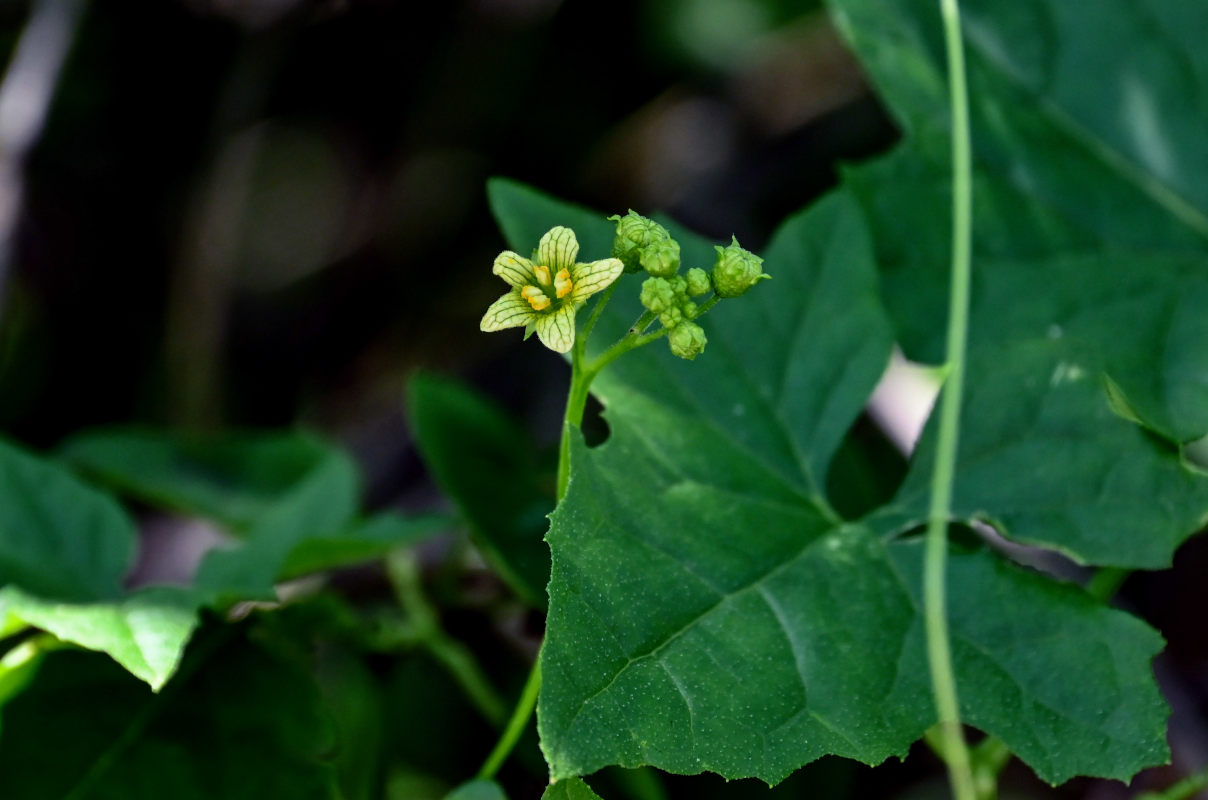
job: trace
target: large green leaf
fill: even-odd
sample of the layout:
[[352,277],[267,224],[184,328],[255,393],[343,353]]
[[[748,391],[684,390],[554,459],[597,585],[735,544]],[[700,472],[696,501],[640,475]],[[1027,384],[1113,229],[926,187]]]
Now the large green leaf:
[[[756,776],[772,782],[823,754],[837,754],[872,763],[900,754],[934,721],[917,588],[921,581],[914,544],[888,544],[861,525],[832,523],[808,507],[725,490],[679,472],[626,425],[597,451],[575,448],[576,477],[549,535],[554,561],[540,716],[543,745],[555,777],[588,773],[610,763],[648,764],[678,772],[716,771],[728,777]],[[951,622],[965,719],[1000,738],[1044,778],[1056,782],[1087,773],[1124,778],[1167,757],[1163,739],[1165,709],[1147,667],[1161,640],[1141,622],[1098,605],[1081,592],[1007,566],[985,552],[954,558],[950,571],[955,613]],[[702,451],[730,457],[700,439]]]
[[[892,339],[879,301],[871,248],[857,206],[842,192],[786,222],[764,254],[772,281],[738,301],[726,301],[704,320],[710,347],[692,364],[674,359],[659,345],[623,357],[596,381],[612,436],[594,450],[574,441],[569,492],[553,516],[548,539],[554,557],[538,726],[554,778],[585,774],[611,763],[774,780],[827,753],[875,763],[908,748],[935,719],[927,677],[915,544],[885,539],[876,527],[840,520],[822,493],[830,460],[884,368]],[[1161,640],[1140,622],[1097,605],[1079,591],[1024,572],[980,551],[952,559],[953,593],[966,613],[952,618],[959,684],[966,718],[1002,739],[1049,781],[1086,773],[1124,777],[1165,757],[1162,733],[1166,711],[1148,669]],[[531,192],[496,182],[491,193],[513,247],[577,213]],[[632,317],[621,301],[598,329],[616,336]],[[685,263],[695,266],[707,251],[698,240],[685,238]],[[581,239],[604,240],[608,229],[583,216]],[[1099,714],[1105,698],[1118,698],[1119,716]]]
[[408,409],[411,426],[424,461],[446,494],[455,502],[471,528],[473,538],[495,568],[519,594],[535,606],[544,606],[545,589],[549,576],[549,554],[542,538],[548,526],[546,516],[553,504],[554,469],[537,457],[532,441],[505,412],[462,385],[431,375],[413,375],[408,386]]
[[313,682],[295,663],[238,636],[232,642],[219,641],[232,632],[209,630],[191,650],[181,674],[158,696],[107,660],[78,650],[50,653],[26,691],[3,707],[3,731],[0,735],[0,763],[6,800],[76,797],[133,800],[158,798],[246,798],[283,797],[325,800],[336,797],[334,772],[326,759],[334,747],[331,727]]

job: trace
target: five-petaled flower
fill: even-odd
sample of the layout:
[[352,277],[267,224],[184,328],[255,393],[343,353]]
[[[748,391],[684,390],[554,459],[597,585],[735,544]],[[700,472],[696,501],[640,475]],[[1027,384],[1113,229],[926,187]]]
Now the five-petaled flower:
[[480,324],[480,329],[487,332],[526,325],[531,333],[534,328],[542,343],[554,351],[565,353],[573,347],[575,336],[575,311],[592,295],[608,287],[623,272],[624,264],[618,258],[609,258],[589,263],[576,263],[579,247],[575,234],[570,228],[555,227],[542,236],[533,260],[524,258],[511,251],[504,251],[495,260],[493,270],[513,288],[489,307]]

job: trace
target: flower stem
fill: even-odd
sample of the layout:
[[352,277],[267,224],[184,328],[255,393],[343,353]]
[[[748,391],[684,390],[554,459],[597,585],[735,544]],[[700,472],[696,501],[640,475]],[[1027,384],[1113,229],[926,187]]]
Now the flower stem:
[[623,337],[589,363],[583,370],[587,384],[605,367],[621,355],[639,347],[643,346],[668,334],[671,330],[665,327],[661,327],[651,333],[639,334],[630,333]]
[[950,101],[952,111],[953,219],[949,317],[947,334],[946,377],[942,392],[936,457],[931,484],[931,496],[924,562],[924,609],[928,656],[942,744],[940,750],[947,766],[954,795],[959,800],[976,800],[977,792],[971,768],[969,752],[962,733],[946,612],[947,523],[950,517],[964,376],[970,281],[972,204],[970,139],[966,80],[958,0],[940,0],[948,64]]
[[620,282],[618,281],[613,281],[596,302],[581,332],[576,339],[576,347],[582,351],[604,308],[611,298]]
[[583,368],[583,348],[577,343],[572,352],[572,372],[560,441],[556,490],[556,500],[560,503],[566,493],[569,482],[569,457],[571,428],[581,426],[590,384],[595,373]]

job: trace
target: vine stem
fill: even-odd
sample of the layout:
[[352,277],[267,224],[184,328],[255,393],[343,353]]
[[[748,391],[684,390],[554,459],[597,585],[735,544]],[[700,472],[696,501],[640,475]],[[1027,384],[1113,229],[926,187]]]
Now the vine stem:
[[536,705],[541,683],[540,659],[538,655],[529,674],[516,707],[504,731],[496,745],[484,763],[477,776],[481,780],[491,780],[505,761],[527,726],[530,717]]
[[953,193],[952,218],[952,253],[945,375],[941,400],[937,449],[932,480],[924,566],[924,606],[927,646],[933,691],[939,722],[942,755],[946,763],[954,796],[960,800],[976,800],[977,796],[968,749],[961,726],[946,611],[947,524],[950,517],[966,356],[971,254],[972,197],[971,184],[971,155],[967,92],[958,0],[940,0],[948,65],[952,131]]
[[[569,486],[571,430],[581,426],[591,382],[603,369],[623,354],[667,335],[671,330],[663,326],[650,333],[643,332],[656,319],[652,312],[645,312],[626,335],[591,360],[586,359],[586,341],[620,281],[615,281],[600,297],[571,348],[571,377],[560,441],[556,483],[556,501],[561,504]],[[541,685],[540,658],[538,654],[512,716],[506,728],[478,774],[479,779],[490,780],[502,765],[522,734],[536,706]],[[697,319],[722,299],[714,294],[701,305],[696,315]]]
[[[591,380],[607,362],[601,363],[603,355],[592,363],[593,369],[584,368],[586,341],[616,287],[615,282],[598,300],[571,351],[571,377],[560,442],[556,484],[556,500],[559,504],[565,496],[569,483],[569,457],[571,429],[581,425]],[[512,715],[499,739],[480,770],[477,777],[484,780],[492,779],[517,743],[536,707],[541,684],[540,657],[538,653]]]

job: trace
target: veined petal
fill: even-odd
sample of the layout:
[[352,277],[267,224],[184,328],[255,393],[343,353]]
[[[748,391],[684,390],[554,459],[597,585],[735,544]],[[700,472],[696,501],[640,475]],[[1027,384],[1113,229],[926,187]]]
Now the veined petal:
[[571,271],[574,286],[571,295],[574,302],[582,302],[592,295],[606,288],[616,280],[624,270],[624,265],[621,260],[614,258],[609,258],[593,262],[576,264]]
[[543,344],[552,350],[562,353],[568,352],[574,344],[575,332],[575,311],[572,305],[566,304],[554,312],[536,315],[536,330],[539,338]]
[[488,332],[526,325],[536,314],[528,302],[519,292],[510,291],[494,302],[487,310],[480,323],[480,330]]
[[511,251],[504,251],[497,256],[494,262],[493,273],[501,277],[509,284],[514,287],[521,287],[535,282],[532,264],[529,260],[520,256],[516,253]]
[[579,247],[576,237],[572,229],[559,226],[552,229],[542,236],[538,246],[536,257],[538,263],[551,267],[551,273],[555,273],[564,268],[569,269],[573,268],[578,253]]

